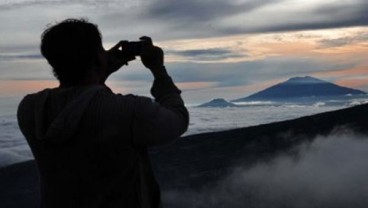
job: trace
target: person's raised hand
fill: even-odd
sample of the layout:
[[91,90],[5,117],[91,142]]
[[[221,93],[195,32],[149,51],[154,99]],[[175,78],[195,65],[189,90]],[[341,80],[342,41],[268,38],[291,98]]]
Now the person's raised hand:
[[164,64],[164,54],[162,49],[156,46],[154,46],[151,38],[146,36],[144,36],[139,39],[142,41],[142,45],[141,54],[140,53],[141,60],[144,66],[149,69],[154,73],[153,69],[154,70],[160,68],[162,68]]
[[111,73],[112,73],[116,71],[122,67],[124,65],[128,65],[128,61],[134,60],[136,58],[134,57],[129,57],[129,60],[128,60],[124,57],[122,57],[122,53],[120,49],[123,45],[127,43],[127,41],[119,41],[118,43],[107,51],[107,64],[108,72]]

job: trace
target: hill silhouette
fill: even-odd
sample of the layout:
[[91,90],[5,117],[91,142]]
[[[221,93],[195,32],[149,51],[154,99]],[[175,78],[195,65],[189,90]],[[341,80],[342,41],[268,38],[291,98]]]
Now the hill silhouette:
[[294,77],[284,82],[277,84],[266,89],[251,95],[247,97],[234,100],[231,101],[238,102],[256,100],[283,100],[299,98],[316,97],[338,96],[353,95],[361,95],[366,93],[360,90],[340,86],[323,80],[308,76],[303,77]]

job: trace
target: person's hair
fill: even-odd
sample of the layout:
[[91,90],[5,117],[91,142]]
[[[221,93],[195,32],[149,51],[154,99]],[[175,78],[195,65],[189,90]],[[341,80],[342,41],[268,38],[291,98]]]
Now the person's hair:
[[96,24],[89,23],[86,19],[67,19],[57,24],[49,27],[41,34],[41,46],[40,46],[42,55],[47,59],[48,63],[52,66],[54,75],[60,82],[73,84],[77,83],[86,76],[86,74],[90,72],[92,67],[98,62],[98,51],[103,49],[101,35]]

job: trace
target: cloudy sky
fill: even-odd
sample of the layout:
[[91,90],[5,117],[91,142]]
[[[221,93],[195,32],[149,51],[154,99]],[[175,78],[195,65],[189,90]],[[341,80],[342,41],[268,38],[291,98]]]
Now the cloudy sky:
[[[164,48],[166,65],[173,78],[183,90],[183,94],[187,103],[200,103],[219,96],[228,99],[244,97],[259,90],[292,77],[310,75],[346,86],[368,91],[368,0],[233,0],[229,1],[219,0],[127,0],[123,1],[87,0],[0,0],[0,24],[1,28],[0,43],[0,96],[18,96],[48,87],[53,87],[58,85],[53,77],[50,68],[39,52],[40,35],[47,25],[72,17],[82,17],[98,24],[103,36],[104,45],[107,49],[120,40],[136,40],[143,35],[151,36],[158,46]],[[111,77],[108,83],[115,92],[149,95],[151,74],[137,61],[123,68]]]

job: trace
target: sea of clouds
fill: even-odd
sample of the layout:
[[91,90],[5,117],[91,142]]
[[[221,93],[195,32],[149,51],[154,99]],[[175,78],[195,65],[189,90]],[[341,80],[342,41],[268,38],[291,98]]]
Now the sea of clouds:
[[[235,108],[203,108],[189,107],[190,117],[190,125],[188,130],[184,135],[189,135],[207,132],[211,132],[237,128],[261,124],[290,119],[297,118],[301,116],[308,115],[338,109],[343,107],[331,106],[308,106],[287,105],[283,106],[254,106]],[[16,118],[15,110],[11,111],[2,111],[3,115],[0,114],[0,167],[32,159],[33,157],[26,141],[19,129]]]
[[[293,105],[289,104],[285,105],[276,105],[273,103],[266,103],[262,105],[258,103],[250,103],[244,107],[212,108],[207,108],[189,107],[190,119],[189,129],[183,136],[201,133],[218,131],[244,127],[297,118],[303,116],[344,108],[347,105],[332,105],[334,106],[316,104],[312,105]],[[0,117],[0,167],[15,163],[33,159],[32,154],[25,139],[19,129],[16,118],[16,106],[12,100],[8,102],[3,102],[1,106]]]
[[190,123],[189,128],[185,135],[197,134],[207,132],[214,132],[218,131],[238,128],[251,126],[285,120],[298,118],[304,116],[340,109],[348,106],[345,105],[334,106],[316,105],[298,105],[294,104],[280,105],[275,105],[273,102],[266,105],[245,105],[245,107],[238,107],[216,108],[211,107],[207,108],[203,108],[193,107],[189,108],[190,118]]
[[228,175],[211,187],[206,187],[199,190],[164,190],[163,197],[166,207],[180,208],[184,207],[201,208],[237,208],[241,207],[256,208],[279,208],[283,207],[304,208],[319,208],[326,207],[343,208],[350,207],[359,208],[368,207],[368,182],[367,178],[368,172],[368,140],[367,136],[356,135],[352,133],[345,133],[341,134],[335,134],[325,137],[319,136],[310,143],[303,144],[297,148],[298,155],[280,155],[267,162],[262,162],[250,167],[236,166]]
[[33,156],[27,143],[24,137],[20,131],[17,122],[15,115],[2,115],[0,118],[0,167],[8,165],[15,163],[33,159]]

